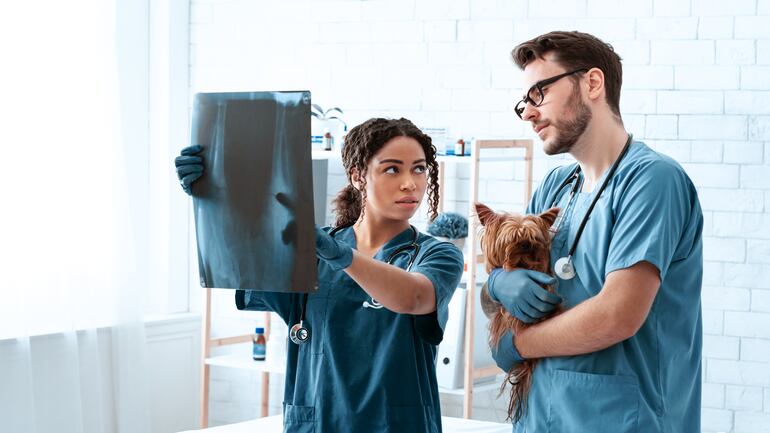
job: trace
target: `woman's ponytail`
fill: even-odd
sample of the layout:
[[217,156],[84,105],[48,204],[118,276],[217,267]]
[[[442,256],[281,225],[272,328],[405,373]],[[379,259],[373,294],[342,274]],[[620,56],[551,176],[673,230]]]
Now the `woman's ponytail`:
[[352,185],[349,184],[340,191],[332,202],[334,208],[334,212],[336,216],[335,227],[345,227],[353,225],[359,218],[362,211],[362,193]]

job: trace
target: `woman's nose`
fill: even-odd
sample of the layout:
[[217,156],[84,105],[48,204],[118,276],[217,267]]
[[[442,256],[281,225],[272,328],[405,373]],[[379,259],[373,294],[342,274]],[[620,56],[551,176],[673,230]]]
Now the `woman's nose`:
[[402,190],[412,190],[416,189],[416,183],[412,177],[413,176],[407,176],[405,180],[402,182],[401,187]]

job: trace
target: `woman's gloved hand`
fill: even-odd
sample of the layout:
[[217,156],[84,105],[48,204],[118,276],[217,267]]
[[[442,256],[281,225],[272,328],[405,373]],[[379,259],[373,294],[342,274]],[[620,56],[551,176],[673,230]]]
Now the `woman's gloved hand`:
[[203,148],[199,145],[187,146],[181,151],[181,155],[175,158],[175,164],[178,177],[183,190],[189,195],[192,195],[191,186],[203,173],[204,169],[203,158],[200,156],[196,156]]
[[335,271],[342,270],[350,266],[353,258],[353,252],[351,247],[343,243],[337,241],[325,231],[317,226],[315,227],[316,239],[316,254],[318,258],[324,261]]
[[512,332],[509,329],[501,338],[497,346],[491,348],[492,356],[497,366],[501,368],[504,371],[508,372],[514,365],[523,361],[524,359],[519,353],[515,345]]
[[490,274],[487,284],[490,298],[499,303],[511,314],[523,322],[530,323],[537,321],[555,309],[562,301],[561,297],[542,288],[539,284],[551,285],[556,283],[556,279],[548,275],[535,271],[519,269],[511,271],[505,271],[500,268],[496,268]]

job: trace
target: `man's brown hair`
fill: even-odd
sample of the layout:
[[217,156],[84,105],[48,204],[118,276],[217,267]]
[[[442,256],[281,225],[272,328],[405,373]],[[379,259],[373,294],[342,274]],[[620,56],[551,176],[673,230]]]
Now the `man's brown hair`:
[[555,53],[555,60],[568,71],[584,68],[589,69],[594,67],[598,68],[603,72],[605,81],[606,99],[611,110],[620,118],[620,111],[619,106],[622,81],[622,70],[621,59],[610,44],[604,42],[590,34],[574,31],[569,32],[561,31],[555,31],[538,36],[515,47],[511,54],[514,61],[522,70],[531,62],[537,58],[542,59],[546,53],[551,52]]

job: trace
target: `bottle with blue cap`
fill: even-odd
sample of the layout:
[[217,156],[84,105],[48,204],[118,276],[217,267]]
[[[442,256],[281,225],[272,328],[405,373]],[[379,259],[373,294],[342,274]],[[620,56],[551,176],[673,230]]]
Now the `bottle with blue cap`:
[[264,327],[255,327],[255,335],[253,338],[253,347],[252,351],[253,355],[253,360],[258,361],[264,361],[266,357],[266,340],[264,334]]

